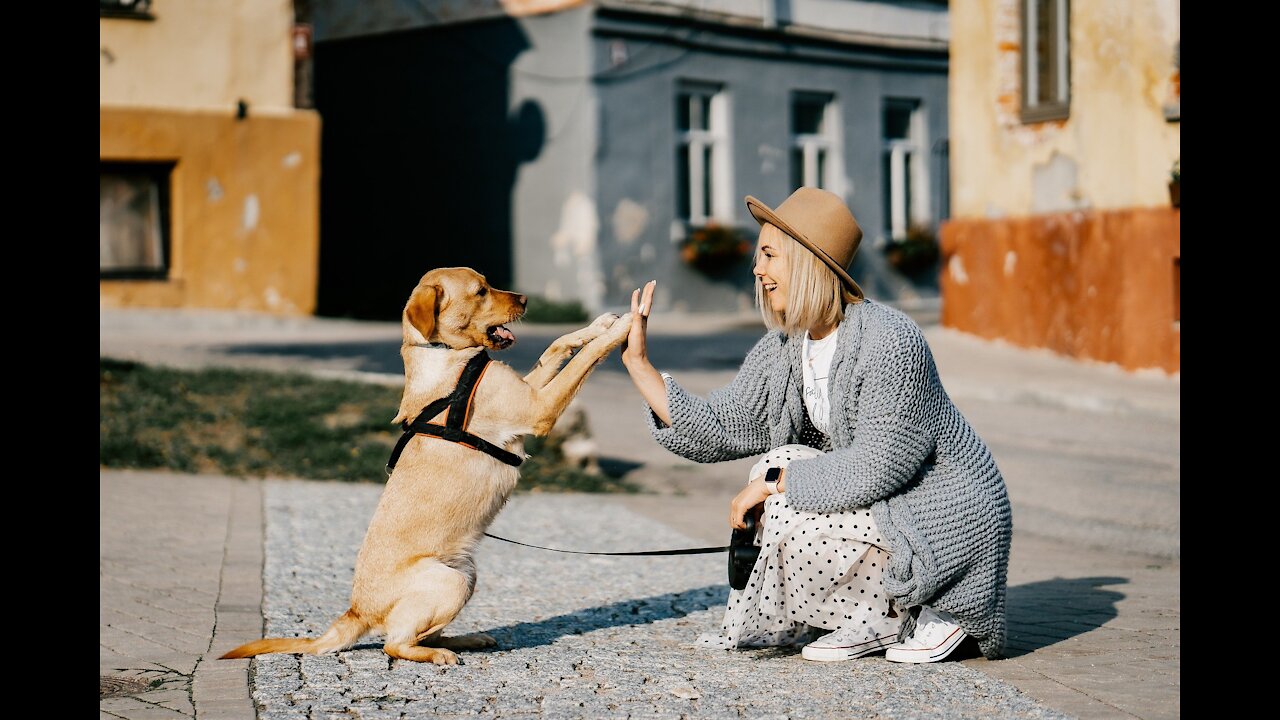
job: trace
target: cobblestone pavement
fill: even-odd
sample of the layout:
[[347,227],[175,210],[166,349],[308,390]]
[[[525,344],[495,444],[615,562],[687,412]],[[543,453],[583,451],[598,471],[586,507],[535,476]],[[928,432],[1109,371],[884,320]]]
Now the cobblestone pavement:
[[[560,555],[485,540],[478,556],[478,591],[448,635],[484,630],[499,640],[497,650],[464,653],[465,666],[443,668],[387,658],[373,636],[349,651],[329,656],[270,655],[256,659],[253,669],[253,694],[261,718],[542,717],[780,717],[914,717],[1051,718],[1068,717],[1041,705],[1011,686],[961,663],[901,666],[873,656],[846,663],[809,663],[794,648],[725,652],[693,647],[697,634],[716,629],[727,593],[723,555],[633,559]],[[264,611],[270,636],[317,635],[347,607],[355,555],[380,494],[380,487],[275,480],[266,485],[266,558]],[[497,534],[572,549],[619,549],[685,547],[697,542],[606,498],[570,495],[523,495],[514,498],[491,529]]]

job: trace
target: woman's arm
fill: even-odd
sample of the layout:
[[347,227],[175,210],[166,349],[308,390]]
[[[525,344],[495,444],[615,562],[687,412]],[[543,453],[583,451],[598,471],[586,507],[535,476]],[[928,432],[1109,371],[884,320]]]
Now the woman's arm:
[[656,281],[650,281],[643,289],[643,296],[640,289],[632,292],[631,309],[633,320],[621,357],[634,384],[656,417],[668,427],[671,423],[667,400],[667,392],[664,380],[648,359],[646,337],[648,316],[652,308],[653,293],[656,286]]
[[654,282],[649,282],[641,293],[633,292],[633,307],[640,322],[633,322],[622,358],[634,383],[648,405],[650,412],[646,413],[651,431],[656,441],[672,452],[698,462],[715,462],[734,459],[760,453],[768,449],[766,371],[770,366],[770,357],[777,354],[777,340],[767,336],[749,353],[739,373],[729,385],[713,392],[705,399],[690,394],[669,377],[663,377],[648,360],[645,342],[646,317],[651,310]]

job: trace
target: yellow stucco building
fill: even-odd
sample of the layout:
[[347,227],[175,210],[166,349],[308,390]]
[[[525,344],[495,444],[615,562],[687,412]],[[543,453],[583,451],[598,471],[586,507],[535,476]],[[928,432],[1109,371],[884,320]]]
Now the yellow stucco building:
[[943,323],[965,331],[1078,357],[1116,363],[1131,369],[1180,370],[1180,211],[1174,196],[1180,186],[1180,0],[951,0],[950,107],[953,219],[942,228]]
[[102,306],[203,307],[304,314],[315,311],[318,265],[319,118],[314,112],[294,108],[294,14],[291,0],[234,0],[212,3],[201,0],[140,0],[100,5],[100,302]]

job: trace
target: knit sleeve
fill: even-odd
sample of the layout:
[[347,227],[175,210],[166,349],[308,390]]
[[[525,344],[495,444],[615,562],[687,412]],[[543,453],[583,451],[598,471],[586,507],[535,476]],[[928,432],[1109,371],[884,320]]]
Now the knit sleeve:
[[852,445],[816,458],[794,461],[788,465],[785,475],[785,490],[791,504],[798,510],[820,513],[844,511],[856,507],[865,507],[898,491],[916,475],[936,445],[938,414],[936,410],[941,389],[930,351],[920,329],[914,323],[907,322],[890,327],[873,355],[860,395]]
[[748,354],[735,378],[725,387],[713,391],[704,399],[688,392],[669,376],[664,377],[671,426],[664,425],[646,403],[645,409],[650,432],[656,441],[671,452],[694,461],[703,463],[725,461],[762,453],[769,449],[766,405],[768,392],[768,369],[775,364],[780,353],[780,341],[774,332],[760,340]]

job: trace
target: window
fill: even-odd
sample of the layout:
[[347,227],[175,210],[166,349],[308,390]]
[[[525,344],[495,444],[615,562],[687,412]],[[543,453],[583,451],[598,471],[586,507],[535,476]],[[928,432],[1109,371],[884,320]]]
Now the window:
[[104,163],[100,163],[100,278],[105,279],[154,278],[167,278],[169,265],[169,187],[172,164],[148,163]]
[[838,159],[838,123],[833,97],[828,94],[798,92],[793,94],[791,106],[791,184],[793,189],[803,186],[817,187],[841,194],[835,186],[839,173],[836,167]]
[[730,184],[731,170],[729,152],[728,100],[721,87],[705,84],[683,83],[677,93],[676,112],[678,146],[676,155],[677,179],[677,213],[679,218],[695,225],[704,224],[712,219],[729,220],[733,216]]
[[887,236],[894,240],[905,239],[911,224],[929,224],[930,218],[928,188],[927,155],[923,150],[927,145],[923,114],[918,100],[900,99],[886,99],[883,112],[883,134],[884,144],[882,164],[884,214]]
[[1023,120],[1028,122],[1055,119],[1066,119],[1069,115],[1070,96],[1069,67],[1069,0],[1022,0],[1022,38],[1023,56],[1022,79]]

